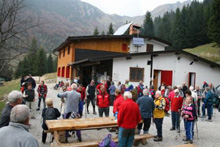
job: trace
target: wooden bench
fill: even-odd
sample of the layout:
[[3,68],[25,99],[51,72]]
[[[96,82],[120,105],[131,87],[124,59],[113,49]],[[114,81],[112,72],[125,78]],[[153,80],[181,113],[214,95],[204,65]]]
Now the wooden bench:
[[[51,147],[59,147],[57,146],[62,147],[97,147],[102,140],[92,141],[83,142],[69,143],[63,143],[59,142],[59,139],[57,137],[59,136],[56,136],[58,134],[55,134],[56,137],[55,138],[55,142],[51,144]],[[149,139],[155,137],[152,135],[148,134],[145,134],[141,135],[135,135],[135,139],[134,140],[136,141],[144,139]],[[118,143],[118,138],[113,138],[112,140],[117,143]]]

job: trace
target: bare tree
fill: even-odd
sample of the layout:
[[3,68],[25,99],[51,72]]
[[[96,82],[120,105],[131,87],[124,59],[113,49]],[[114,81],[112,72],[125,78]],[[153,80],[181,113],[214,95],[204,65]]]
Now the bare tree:
[[40,22],[38,17],[38,19],[34,19],[29,16],[25,13],[25,5],[24,0],[0,0],[0,76],[6,66],[10,66],[10,61],[17,58],[19,56],[27,51],[28,46],[27,39],[28,31],[33,28],[38,27],[40,27],[41,23]]

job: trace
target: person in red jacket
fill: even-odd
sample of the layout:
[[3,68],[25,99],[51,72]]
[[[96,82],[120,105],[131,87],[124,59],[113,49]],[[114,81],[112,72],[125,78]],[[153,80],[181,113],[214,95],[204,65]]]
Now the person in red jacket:
[[180,90],[176,89],[174,91],[175,96],[171,97],[171,114],[172,124],[172,128],[170,129],[171,131],[176,129],[179,133],[180,131],[180,126],[179,128],[180,124],[179,122],[180,118],[180,114],[183,102],[183,98],[179,95],[179,91]]
[[132,93],[128,91],[127,90],[124,94],[124,99],[125,101],[121,104],[119,112],[117,121],[119,128],[119,137],[118,135],[119,143],[119,147],[132,147],[133,141],[134,141],[135,129],[137,125],[141,120],[141,117],[139,108],[137,104],[132,99]]
[[37,111],[41,110],[40,109],[41,101],[42,98],[43,100],[43,105],[45,109],[46,103],[45,105],[45,101],[47,94],[47,87],[44,82],[45,81],[41,81],[40,85],[38,87],[38,91],[37,89],[38,94],[38,98],[39,98],[38,102],[38,106]]
[[116,99],[115,99],[113,107],[113,112],[114,116],[118,114],[117,113],[119,112],[119,109],[121,105],[124,100],[123,96],[121,95],[121,91],[118,89],[116,89],[115,94]]
[[79,113],[82,118],[83,113],[82,115],[83,111],[83,109],[84,101],[86,93],[85,92],[85,87],[82,86],[82,84],[79,84],[79,88],[77,89],[77,93],[78,91],[81,95],[81,99],[79,103]]
[[102,85],[100,86],[100,90],[101,94],[100,92],[97,96],[97,104],[99,113],[99,117],[103,117],[103,113],[105,113],[105,117],[109,117],[109,106],[110,104],[109,95],[106,91],[106,89],[104,85]]
[[96,87],[96,88],[99,94],[100,92],[101,94],[101,86],[104,85],[107,91],[108,87],[107,83],[104,79],[102,82],[103,83],[98,84]]

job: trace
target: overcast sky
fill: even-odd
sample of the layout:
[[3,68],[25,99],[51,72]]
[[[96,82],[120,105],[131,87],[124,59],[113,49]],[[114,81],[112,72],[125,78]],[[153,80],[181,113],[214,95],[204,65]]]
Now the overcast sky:
[[97,7],[106,13],[110,14],[114,14],[130,16],[144,15],[147,12],[145,11],[150,11],[157,7],[157,6],[170,3],[175,3],[178,1],[182,2],[187,0],[80,0],[89,3]]

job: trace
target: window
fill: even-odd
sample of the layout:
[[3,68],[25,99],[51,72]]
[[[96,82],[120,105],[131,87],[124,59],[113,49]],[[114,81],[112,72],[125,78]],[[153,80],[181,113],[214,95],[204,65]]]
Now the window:
[[64,77],[65,71],[65,67],[62,67],[62,73],[61,77]]
[[59,78],[60,76],[60,68],[59,66],[57,74]]
[[70,45],[68,45],[68,54],[70,54]]
[[147,50],[146,48],[147,52],[153,52],[153,45],[151,44],[147,44]]
[[65,47],[63,50],[63,57],[65,57]]
[[127,51],[127,44],[122,44],[122,51]]
[[66,78],[69,78],[70,66],[67,66],[66,71]]
[[141,79],[143,82],[144,76],[144,68],[134,68],[130,67],[130,81],[133,82],[139,82]]
[[59,58],[61,58],[61,49],[59,52]]

